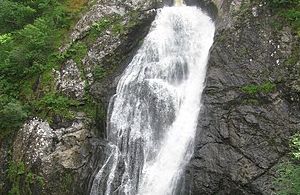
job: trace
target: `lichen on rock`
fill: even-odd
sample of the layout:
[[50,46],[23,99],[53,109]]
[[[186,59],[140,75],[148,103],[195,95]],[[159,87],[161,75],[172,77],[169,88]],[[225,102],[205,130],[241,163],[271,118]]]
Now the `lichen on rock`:
[[72,60],[67,60],[62,67],[61,71],[54,71],[56,83],[56,88],[64,94],[75,99],[80,100],[84,97],[84,89],[86,85],[84,80],[81,77],[81,73],[75,61],[71,59]]
[[[86,149],[91,146],[89,140],[93,137],[88,126],[91,122],[84,114],[78,113],[76,118],[70,123],[57,128],[53,128],[46,122],[37,118],[30,120],[24,125],[17,135],[13,145],[13,150],[12,154],[14,162],[24,162],[29,169],[34,169],[38,174],[42,176],[47,185],[46,185],[43,193],[47,191],[57,195],[60,185],[59,180],[60,182],[59,176],[64,174],[68,170],[73,176],[80,173],[89,159],[90,151]],[[58,177],[58,180],[53,179]]]
[[14,149],[13,158],[16,161],[24,161],[27,165],[31,165],[35,163],[40,159],[42,159],[47,156],[52,152],[52,145],[54,140],[56,136],[55,134],[47,122],[45,122],[38,118],[34,118],[26,123],[24,125],[19,132],[15,140],[13,148]]

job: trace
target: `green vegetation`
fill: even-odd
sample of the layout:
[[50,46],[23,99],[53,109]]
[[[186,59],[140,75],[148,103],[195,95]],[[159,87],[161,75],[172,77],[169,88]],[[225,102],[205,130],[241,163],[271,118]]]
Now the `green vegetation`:
[[257,99],[245,99],[241,102],[244,104],[249,105],[259,105],[260,101]]
[[65,172],[60,179],[61,186],[60,187],[60,193],[65,194],[71,194],[71,190],[73,185],[74,185],[74,181],[73,177],[71,173]]
[[48,122],[51,122],[53,116],[61,116],[66,118],[69,119],[73,118],[73,115],[69,108],[73,106],[78,106],[78,102],[56,93],[47,93],[47,94],[37,101],[34,102],[34,107],[39,110],[35,110],[39,115],[39,116],[43,118],[47,118]]
[[61,53],[57,54],[57,61],[58,59],[61,63],[67,60],[68,59],[72,59],[79,65],[81,65],[82,62],[81,61],[87,53],[88,51],[87,45],[83,42],[82,41],[78,41],[74,43],[74,41],[72,44],[67,50]]
[[300,160],[300,134],[295,134],[297,135],[294,135],[291,142],[291,146],[293,150],[292,154],[295,159]]
[[271,0],[269,3],[271,7],[274,11],[279,17],[283,18],[284,21],[281,22],[288,24],[293,27],[294,30],[296,34],[300,37],[300,0]]
[[113,22],[113,20],[111,20],[111,19],[107,17],[103,17],[102,19],[97,22],[96,22],[92,25],[92,29],[98,32],[101,32],[109,28]]
[[103,79],[106,75],[107,73],[107,72],[103,67],[99,66],[95,67],[95,69],[93,73],[94,79],[99,80]]
[[290,7],[299,5],[300,1],[298,0],[270,0],[269,2],[272,7],[277,7],[275,8],[282,7]]
[[[139,17],[140,12],[137,10],[135,10],[130,12],[124,16],[121,16],[117,14],[113,14],[102,18],[98,21],[93,24],[92,27],[88,33],[83,39],[82,41],[87,45],[89,45],[95,41],[96,37],[98,37],[100,33],[101,34],[107,32],[105,31],[109,31],[115,36],[121,36],[126,37],[126,36],[129,32],[129,30],[139,22],[140,22]],[[122,57],[124,56],[118,56],[117,54],[113,56],[107,56],[106,61],[101,64],[97,65],[93,71],[93,78],[96,80],[100,80],[104,78],[108,75],[114,72],[117,66],[115,65],[119,64],[119,62],[123,60]],[[128,18],[128,21],[124,22],[123,18]],[[105,66],[105,64],[109,64],[109,66]]]
[[7,171],[8,179],[11,183],[11,188],[9,192],[8,193],[9,195],[13,195],[28,194],[28,195],[32,194],[31,187],[32,185],[36,185],[42,187],[44,184],[44,180],[42,177],[35,174],[28,170],[23,162],[17,162],[11,161],[9,164],[8,170]]
[[260,93],[262,93],[267,94],[272,92],[276,89],[276,85],[270,82],[266,82],[260,85],[257,85],[253,84],[247,85],[241,88],[241,90],[242,92],[250,95],[254,95]]
[[1,128],[0,138],[9,134],[10,132],[10,128],[14,129],[19,127],[24,119],[27,117],[27,113],[24,108],[24,107],[20,101],[14,99],[10,100],[8,96],[4,95],[0,96],[0,108],[2,108],[0,111],[0,130]]
[[[93,43],[97,36],[98,38],[99,34],[103,34],[106,30],[110,30],[115,36],[119,35],[123,35],[129,32],[128,31],[128,30],[139,22],[138,17],[139,19],[139,10],[129,12],[126,16],[121,16],[118,14],[114,14],[104,17],[103,17],[98,21],[93,24],[91,29],[88,33],[84,40],[87,44],[89,44]],[[130,21],[124,22],[123,20],[124,17],[128,17]]]
[[[0,118],[0,139],[10,135],[17,130],[27,117],[38,116],[50,121],[55,114],[67,118],[72,118],[72,114],[69,110],[81,105],[80,103],[63,96],[57,92],[52,73],[53,69],[58,70],[63,63],[69,59],[73,59],[78,65],[80,70],[83,71],[82,58],[87,54],[88,48],[100,34],[108,30],[112,32],[115,36],[122,36],[128,33],[129,28],[136,24],[139,16],[138,11],[132,11],[126,17],[130,18],[125,24],[119,14],[113,14],[102,18],[93,24],[92,28],[82,40],[74,42],[67,50],[61,53],[57,50],[65,40],[66,35],[76,20],[80,12],[88,0],[40,0],[32,1],[26,0],[22,1],[8,0],[4,0],[0,2]],[[113,68],[96,68],[93,72],[96,79],[102,79],[113,71]],[[84,103],[88,106],[92,104],[90,98],[86,98]]]
[[26,0],[22,1],[8,0],[4,0],[0,2],[0,139],[11,134],[14,130],[18,129],[26,118],[32,116],[39,116],[45,118],[50,118],[56,114],[70,117],[71,115],[68,110],[69,106],[77,106],[76,102],[65,97],[57,93],[53,81],[52,69],[58,68],[66,58],[73,57],[77,63],[87,51],[87,47],[82,42],[74,43],[67,52],[63,54],[59,54],[58,49],[65,39],[66,32],[70,29],[87,0],[40,0],[32,1]]
[[279,175],[279,177],[275,182],[275,184],[278,190],[277,194],[280,195],[298,195],[300,192],[300,134],[297,134],[292,137],[291,142],[292,153],[291,154],[292,160],[288,162],[282,163],[279,167],[277,171]]
[[298,45],[294,47],[290,56],[285,62],[286,65],[291,65],[293,66],[299,61],[300,57],[300,49],[299,45]]
[[[293,39],[293,42],[290,43],[292,48],[292,52],[287,59],[286,58],[284,64],[286,65],[286,69],[291,73],[288,74],[293,75],[299,75],[299,70],[300,70],[297,64],[300,58],[300,43],[299,45],[300,37],[300,0],[270,0],[269,3],[270,7],[273,12],[273,20],[271,24],[274,29],[279,32],[285,27],[290,27],[292,31],[292,34],[296,36],[296,39]],[[277,35],[281,36],[281,32]]]
[[109,16],[103,17],[98,21],[93,24],[92,27],[85,38],[84,39],[85,42],[89,45],[93,44],[96,39],[99,35],[103,33],[107,30],[111,29],[111,27],[115,24],[120,22],[121,20],[121,19],[120,15],[116,14],[114,14]]

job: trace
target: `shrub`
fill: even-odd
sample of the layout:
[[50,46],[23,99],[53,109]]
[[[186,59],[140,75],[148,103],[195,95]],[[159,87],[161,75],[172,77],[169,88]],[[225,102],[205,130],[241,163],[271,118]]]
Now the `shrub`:
[[7,34],[0,35],[0,45],[3,44],[4,44],[12,40],[11,33],[5,33]]
[[4,33],[12,31],[18,29],[22,28],[26,23],[31,22],[34,20],[37,11],[29,6],[20,3],[7,0],[1,0],[0,3],[0,33]]
[[[73,102],[64,97],[56,94],[54,86],[46,86],[45,82],[49,77],[51,71],[61,65],[63,59],[58,59],[55,54],[64,38],[72,23],[78,16],[78,12],[86,2],[85,0],[33,0],[24,0],[20,1],[12,0],[0,0],[0,118],[0,139],[5,135],[7,135],[19,127],[28,116],[41,116],[48,117],[55,114],[70,116],[70,112],[66,110],[73,105]],[[76,60],[87,52],[84,45],[75,44],[73,50],[70,55],[76,56]],[[76,6],[72,7],[74,2],[76,2]],[[53,81],[46,84],[52,85]]]
[[293,149],[292,154],[295,159],[300,160],[300,134],[297,134],[293,136],[291,141],[291,145],[292,149]]
[[270,5],[274,7],[285,7],[299,5],[300,1],[298,0],[270,0]]
[[295,34],[298,34],[296,35],[300,36],[300,0],[271,0],[270,3],[270,5],[273,10],[275,14],[276,15],[278,15],[284,20],[280,23],[287,24],[293,27]]
[[43,97],[35,102],[34,102],[33,106],[34,106],[36,110],[38,115],[39,115],[43,118],[47,118],[51,123],[51,117],[56,116],[60,116],[68,118],[72,118],[74,116],[73,115],[70,111],[70,107],[74,106],[78,106],[78,102],[61,95],[54,93],[48,93]]
[[104,78],[106,76],[107,72],[102,66],[96,66],[93,73],[93,76],[95,80],[100,80]]
[[288,163],[281,164],[281,165],[277,171],[277,172],[280,176],[276,181],[277,188],[279,189],[277,193],[279,195],[298,195],[300,191],[300,166],[292,163],[290,162],[286,162]]
[[274,91],[276,87],[276,85],[270,82],[266,82],[260,85],[256,85],[254,84],[247,85],[241,88],[242,92],[246,93],[247,94],[253,95],[259,93],[266,93],[264,94],[270,93]]
[[280,176],[276,179],[275,184],[278,190],[277,194],[282,195],[298,195],[300,191],[300,134],[297,134],[292,137],[291,142],[292,156],[292,160],[281,164],[278,169],[277,172]]
[[11,188],[8,193],[10,195],[31,194],[32,194],[31,187],[34,184],[42,187],[44,184],[44,178],[38,175],[33,173],[26,167],[25,163],[21,161],[21,162],[10,161],[9,164],[7,172],[8,181],[11,183]]
[[14,99],[11,99],[7,96],[3,95],[1,96],[0,97],[0,138],[3,137],[8,134],[11,130],[14,130],[18,128],[22,125],[23,121],[27,116],[27,113],[22,104],[18,101]]

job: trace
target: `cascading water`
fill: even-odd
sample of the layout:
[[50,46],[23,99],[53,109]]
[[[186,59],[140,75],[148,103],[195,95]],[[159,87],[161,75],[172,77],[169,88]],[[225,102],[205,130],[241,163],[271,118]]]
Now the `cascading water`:
[[91,191],[91,195],[109,195],[113,194],[140,195],[165,195],[174,194],[179,179],[185,166],[191,158],[199,110],[201,95],[204,85],[207,61],[210,48],[213,42],[214,30],[214,25],[210,18],[199,9],[195,7],[181,6],[182,1],[176,0],[174,7],[165,7],[160,9],[149,33],[145,39],[143,44],[125,71],[118,84],[116,96],[112,97],[108,114],[108,124],[109,154],[105,163],[95,177]]

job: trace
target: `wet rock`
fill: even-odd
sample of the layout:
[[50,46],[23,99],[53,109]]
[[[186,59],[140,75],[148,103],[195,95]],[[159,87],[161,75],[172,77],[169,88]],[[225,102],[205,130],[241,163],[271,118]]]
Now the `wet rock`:
[[[203,95],[203,108],[199,120],[194,156],[187,168],[184,180],[184,191],[195,195],[202,194],[274,194],[272,183],[275,167],[288,152],[288,139],[300,126],[299,112],[299,76],[296,66],[300,67],[299,62],[291,67],[286,67],[282,62],[292,54],[293,42],[297,43],[289,28],[284,28],[279,32],[274,32],[271,26],[272,19],[264,1],[258,2],[251,2],[247,0],[220,0],[204,1],[192,0],[188,2],[203,7],[215,20],[217,28],[215,43],[211,51],[211,58],[208,65],[207,80],[207,85]],[[151,1],[147,0],[101,0],[94,3],[79,21],[70,36],[70,43],[65,45],[61,50],[66,51],[72,43],[84,39],[94,23],[105,17],[114,15],[121,16],[120,24],[126,26],[126,32],[114,34],[110,28],[98,35],[93,43],[89,46],[87,55],[82,60],[85,82],[74,60],[67,60],[57,74],[57,86],[60,91],[69,96],[79,100],[83,98],[85,83],[90,88],[89,92],[98,103],[103,103],[107,109],[109,100],[114,93],[120,76],[149,30],[150,25],[155,16],[155,9],[161,6],[162,2],[158,0]],[[18,134],[14,142],[13,158],[17,161],[23,161],[30,167],[34,167],[44,178],[47,184],[42,194],[88,194],[94,177],[101,167],[105,157],[104,151],[107,143],[102,137],[94,135],[94,128],[100,128],[105,131],[105,117],[97,117],[97,122],[102,124],[97,126],[83,114],[79,114],[73,121],[66,121],[56,118],[51,125],[39,119],[32,119],[25,124]],[[268,80],[276,85],[276,90],[269,93],[245,94],[241,88],[250,84],[260,85]],[[95,78],[94,70],[99,67],[106,71],[102,78]],[[5,166],[2,160],[8,157],[1,144],[0,155],[0,167]],[[71,186],[62,186],[71,176]],[[138,13],[136,18],[132,19],[132,13]]]
[[[83,60],[86,77],[91,85],[90,92],[97,101],[102,102],[107,106],[110,98],[115,94],[115,90],[120,76],[124,70],[131,60],[135,53],[141,43],[142,39],[146,36],[149,30],[151,23],[155,16],[156,12],[155,10],[151,10],[138,14],[137,14],[136,18],[131,18],[130,15],[124,18],[124,22],[125,28],[128,28],[124,34],[105,34],[102,36],[100,36],[92,46],[87,55]],[[103,76],[99,78],[95,77],[94,71],[98,69],[103,70]],[[131,27],[125,26],[131,23],[135,24]]]
[[[280,33],[272,28],[270,11],[264,2],[251,3],[246,1],[218,1],[216,5],[220,8],[215,40],[208,65],[206,87],[202,97],[204,105],[199,120],[194,157],[187,168],[185,178],[190,182],[185,188],[193,194],[239,194],[243,195],[275,194],[273,183],[276,167],[288,153],[289,137],[299,129],[300,119],[300,107],[295,105],[298,101],[295,95],[291,95],[295,101],[291,101],[286,95],[293,91],[286,86],[291,86],[290,82],[297,83],[298,75],[293,76],[282,62],[290,57],[294,42],[297,42],[297,38],[291,35],[289,27],[283,28]],[[276,86],[275,91],[269,91],[264,93],[258,92],[251,94],[244,93],[242,88],[251,84],[259,86],[269,81]],[[245,8],[240,12],[241,2]]]

